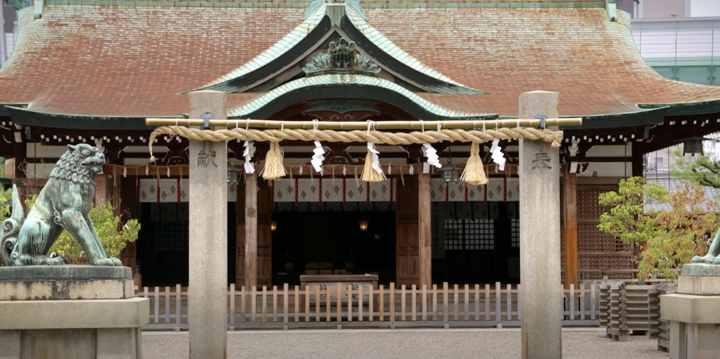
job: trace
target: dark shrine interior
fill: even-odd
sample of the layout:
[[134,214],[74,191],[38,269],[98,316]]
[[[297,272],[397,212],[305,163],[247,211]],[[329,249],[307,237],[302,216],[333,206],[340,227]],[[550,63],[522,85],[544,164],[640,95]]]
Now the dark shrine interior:
[[[382,285],[395,281],[395,203],[374,203],[276,203],[273,210],[272,253],[273,284],[299,284],[300,274],[352,274],[377,273]],[[466,283],[517,283],[519,278],[519,207],[517,202],[435,202],[432,206],[432,257],[433,282]],[[142,273],[142,281],[144,286],[171,286],[177,284],[188,285],[188,203],[144,203],[141,207],[143,224],[138,241],[138,264]],[[235,203],[228,203],[228,282],[235,282]]]

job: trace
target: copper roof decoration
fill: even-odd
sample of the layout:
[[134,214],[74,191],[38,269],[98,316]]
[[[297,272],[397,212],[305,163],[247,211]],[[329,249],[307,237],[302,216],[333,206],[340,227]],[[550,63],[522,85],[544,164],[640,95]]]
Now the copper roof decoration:
[[[620,10],[616,22],[609,21],[603,0],[477,0],[448,1],[432,0],[363,0],[362,14],[354,1],[346,0],[344,6],[313,0],[314,9],[308,6],[308,0],[203,0],[174,5],[181,2],[124,0],[46,0],[41,18],[33,19],[31,8],[20,13],[20,38],[13,56],[0,70],[0,103],[25,107],[21,110],[10,110],[13,120],[65,127],[107,128],[118,124],[143,127],[144,117],[172,117],[189,112],[186,92],[220,81],[246,76],[228,99],[228,110],[237,109],[263,97],[276,88],[304,76],[302,68],[309,58],[339,37],[325,38],[332,26],[327,7],[345,12],[339,27],[362,51],[377,62],[383,71],[378,75],[433,104],[458,113],[493,113],[502,116],[517,116],[517,98],[522,92],[539,89],[561,92],[559,108],[563,115],[586,117],[583,126],[619,127],[626,120],[656,120],[678,113],[719,113],[720,88],[667,80],[655,72],[643,61],[630,36],[630,17]],[[460,80],[466,88],[482,90],[486,95],[432,91],[414,86],[401,77],[422,78],[425,84],[447,84],[463,89],[447,81]],[[278,83],[257,84],[289,69],[297,75]],[[413,57],[421,67],[397,52],[396,48]],[[389,67],[402,76],[384,77]],[[263,78],[247,77],[263,69]]]
[[306,75],[311,75],[333,73],[356,73],[374,75],[380,73],[381,69],[376,62],[358,50],[356,44],[341,37],[338,41],[330,41],[327,50],[316,54],[304,65],[303,70]]

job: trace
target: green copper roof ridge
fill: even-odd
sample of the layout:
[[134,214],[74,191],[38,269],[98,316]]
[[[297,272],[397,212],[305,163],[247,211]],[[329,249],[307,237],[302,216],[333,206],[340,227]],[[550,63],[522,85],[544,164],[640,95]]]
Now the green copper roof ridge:
[[[448,9],[481,8],[533,9],[542,8],[605,8],[605,0],[495,0],[453,1],[427,0],[383,1],[374,1],[360,1],[365,9],[399,9],[432,8]],[[45,6],[113,6],[146,7],[156,8],[161,7],[176,8],[199,7],[242,8],[293,8],[304,9],[318,0],[274,1],[220,0],[45,0]],[[348,0],[353,6],[358,0]]]

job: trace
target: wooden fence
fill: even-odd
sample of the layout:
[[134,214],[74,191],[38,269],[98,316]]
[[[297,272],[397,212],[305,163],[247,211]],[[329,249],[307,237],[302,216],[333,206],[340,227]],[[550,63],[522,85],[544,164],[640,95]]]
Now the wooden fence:
[[[520,325],[521,314],[518,299],[518,286],[500,283],[480,285],[451,285],[445,284],[428,287],[404,286],[396,287],[392,284],[375,288],[347,285],[321,287],[279,286],[238,289],[231,285],[228,292],[228,329],[354,328],[443,327],[516,327]],[[150,322],[146,329],[153,330],[187,330],[187,288],[177,285],[173,287],[136,288],[137,296],[150,298]],[[599,317],[599,284],[594,283],[564,289],[564,308],[558,308],[558,315],[562,315],[564,326],[597,326]]]

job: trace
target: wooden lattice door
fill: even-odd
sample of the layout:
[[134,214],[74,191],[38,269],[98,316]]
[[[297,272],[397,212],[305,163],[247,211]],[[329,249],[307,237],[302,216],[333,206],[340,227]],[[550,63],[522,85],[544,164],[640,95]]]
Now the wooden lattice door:
[[578,252],[580,272],[580,280],[586,280],[601,279],[605,276],[617,279],[624,279],[633,278],[635,271],[632,260],[633,252],[631,247],[602,232],[597,228],[600,216],[605,211],[599,204],[599,197],[601,193],[617,190],[617,184],[603,183],[579,183],[577,189],[578,241]]

